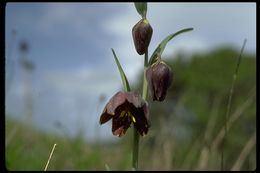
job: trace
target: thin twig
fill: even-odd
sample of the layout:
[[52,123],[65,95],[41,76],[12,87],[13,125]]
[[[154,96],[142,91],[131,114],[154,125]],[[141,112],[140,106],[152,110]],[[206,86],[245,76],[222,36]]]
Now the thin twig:
[[48,167],[50,159],[51,159],[53,153],[56,146],[56,145],[55,143],[50,154],[49,158],[45,167],[44,171],[46,171]]
[[231,87],[229,97],[227,108],[227,110],[224,121],[225,121],[225,128],[222,148],[221,157],[221,170],[224,170],[225,169],[224,164],[224,148],[226,140],[227,132],[227,122],[230,111],[232,97],[233,95],[234,87],[238,72],[239,67],[244,49],[247,40],[245,39],[243,43],[243,45],[239,55],[237,64],[234,75],[233,76],[232,86]]

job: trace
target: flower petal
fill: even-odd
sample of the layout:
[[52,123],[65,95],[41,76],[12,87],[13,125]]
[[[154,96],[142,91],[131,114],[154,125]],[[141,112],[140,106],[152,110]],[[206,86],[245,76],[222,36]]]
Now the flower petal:
[[143,100],[140,94],[133,92],[127,92],[126,94],[126,98],[129,103],[133,104],[136,108],[140,108],[144,106],[146,102]]
[[134,124],[134,126],[140,134],[142,136],[143,136],[148,133],[148,130],[150,126],[149,113],[147,105],[144,106],[144,107],[137,109],[133,109],[131,110],[132,114],[134,117],[136,121]]
[[114,115],[115,117],[115,111],[118,107],[118,106],[122,105],[125,101],[126,99],[125,92],[120,91],[116,93],[109,101],[106,105],[101,115],[100,120],[100,124],[103,124],[110,120]]
[[146,71],[146,79],[148,83],[148,87],[150,96],[154,99],[156,96],[155,95],[153,81],[153,77],[152,79],[153,73],[153,69],[152,68],[148,68]]
[[[120,137],[125,134],[127,130],[130,126],[132,122],[131,120],[130,122],[128,116],[124,115],[125,116],[117,116],[113,117],[112,122],[112,131],[113,135]],[[119,114],[118,114],[116,115],[121,115]]]
[[124,103],[126,99],[126,92],[120,91],[116,93],[109,101],[105,107],[104,111],[102,112],[106,111],[107,113],[112,115],[115,114],[115,110],[116,108]]
[[165,63],[163,61],[159,61],[161,62],[155,63],[147,69],[146,77],[148,82],[149,91],[150,95],[153,99],[153,100],[162,101],[165,99],[167,92],[167,91],[170,86],[172,82],[173,75],[171,70],[169,66]]
[[103,124],[110,120],[110,119],[114,116],[109,114],[105,112],[101,115],[99,123],[102,124]]
[[113,135],[120,137],[124,135],[126,131],[122,125],[121,127],[120,127],[114,131],[113,130]]

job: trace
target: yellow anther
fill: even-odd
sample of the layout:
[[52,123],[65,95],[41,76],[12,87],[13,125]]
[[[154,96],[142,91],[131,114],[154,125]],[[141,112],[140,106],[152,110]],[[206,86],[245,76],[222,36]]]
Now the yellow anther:
[[122,111],[119,117],[123,117],[126,113],[126,111]]
[[132,119],[134,123],[136,122],[135,118],[133,117],[135,116],[131,116]]
[[128,117],[129,115],[135,124],[136,120],[132,114],[132,113],[128,111]]

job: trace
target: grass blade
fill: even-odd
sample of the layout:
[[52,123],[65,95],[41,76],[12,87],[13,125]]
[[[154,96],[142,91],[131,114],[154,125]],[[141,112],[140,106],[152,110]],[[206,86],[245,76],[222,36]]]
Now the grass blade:
[[130,91],[130,87],[126,76],[124,72],[118,59],[116,55],[114,49],[113,51],[113,47],[112,50],[116,63],[121,76],[122,81],[124,88],[125,91]]
[[246,158],[250,153],[253,148],[256,144],[256,132],[254,132],[254,133],[248,141],[242,150],[238,158],[232,168],[231,171],[239,171],[243,165],[245,160],[246,160]]
[[234,87],[237,77],[238,71],[240,64],[242,56],[247,40],[245,39],[239,55],[236,67],[233,77],[232,84],[230,90],[228,102],[227,107],[227,111],[224,119],[225,123],[224,121],[225,126],[224,130],[224,134],[221,153],[221,170],[224,170],[225,169],[224,160],[224,147],[226,142],[227,134],[227,123],[230,112],[231,103],[234,89]]

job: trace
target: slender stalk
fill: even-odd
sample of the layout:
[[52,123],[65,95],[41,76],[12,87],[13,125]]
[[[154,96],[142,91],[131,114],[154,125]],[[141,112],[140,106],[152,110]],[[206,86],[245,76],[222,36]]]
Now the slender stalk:
[[148,49],[145,53],[144,64],[144,69],[143,84],[143,89],[142,96],[144,100],[146,100],[147,94],[147,85],[146,74],[146,70],[148,66]]
[[56,142],[53,146],[53,147],[48,160],[46,165],[44,169],[44,171],[46,171],[48,167],[49,163],[50,160],[55,149],[56,145]]
[[[134,133],[133,149],[133,155],[132,166],[134,170],[137,170],[138,168],[138,161],[139,145],[139,135],[136,129],[134,127],[134,131],[133,135]],[[147,94],[147,86],[146,75],[145,75],[148,64],[148,49],[145,53],[144,58],[144,70],[143,87],[142,97],[145,101],[146,100]]]
[[138,159],[139,143],[139,135],[136,129],[134,127],[134,134],[133,149],[133,155],[132,166],[134,170],[137,170],[138,168]]
[[225,123],[224,130],[224,134],[222,146],[221,155],[221,171],[225,170],[226,168],[224,164],[224,147],[226,143],[226,139],[228,134],[227,131],[227,122],[229,117],[231,104],[234,88],[235,83],[237,78],[238,72],[238,71],[240,64],[242,56],[247,40],[248,39],[245,39],[239,55],[236,67],[233,77],[232,85],[231,86],[229,96],[227,107],[227,111],[224,119]]

